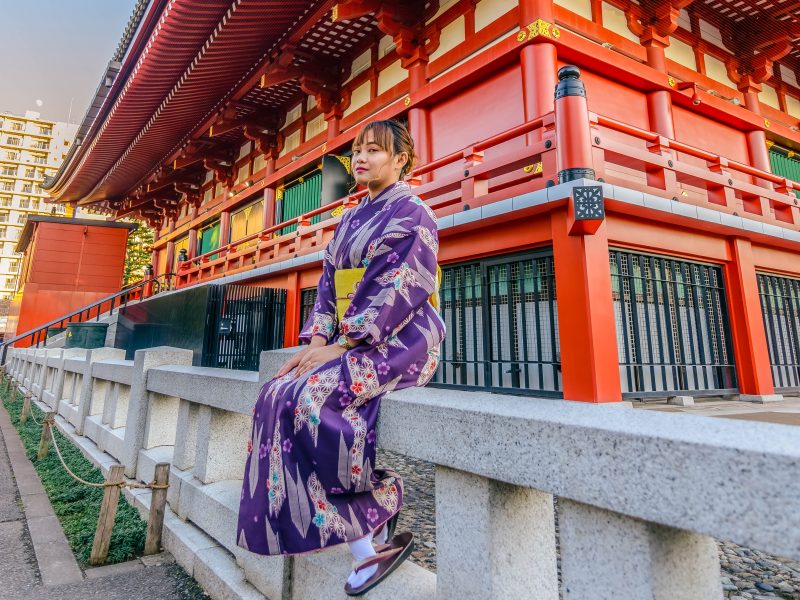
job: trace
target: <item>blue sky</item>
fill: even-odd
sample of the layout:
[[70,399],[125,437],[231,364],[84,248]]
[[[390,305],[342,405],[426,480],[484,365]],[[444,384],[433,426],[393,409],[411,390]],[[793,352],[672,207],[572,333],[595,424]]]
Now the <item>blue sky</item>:
[[[137,0],[0,0],[0,110],[24,115],[25,110],[38,110],[45,119],[67,122],[72,102],[70,122],[77,123],[81,121],[108,62],[114,53]],[[42,101],[42,106],[37,107],[37,100]]]

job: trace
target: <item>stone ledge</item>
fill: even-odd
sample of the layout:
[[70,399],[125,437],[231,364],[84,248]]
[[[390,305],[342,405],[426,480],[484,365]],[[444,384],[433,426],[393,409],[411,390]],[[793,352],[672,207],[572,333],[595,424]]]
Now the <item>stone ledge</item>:
[[[525,399],[481,392],[462,392],[430,388],[391,393],[382,402],[378,439],[382,447],[424,460],[508,483],[532,488],[626,515],[735,542],[785,556],[800,558],[800,529],[785,526],[794,521],[800,489],[800,439],[791,427],[771,424],[717,419],[686,414],[625,410],[558,400]],[[526,440],[524,449],[517,441]]]
[[132,381],[133,361],[119,360],[104,360],[92,364],[92,377],[99,379],[118,383],[130,386]]
[[246,372],[211,368],[173,365],[162,367],[154,367],[148,371],[147,387],[149,391],[171,396],[176,396],[191,402],[242,414],[250,415],[258,390],[258,374],[254,372]]

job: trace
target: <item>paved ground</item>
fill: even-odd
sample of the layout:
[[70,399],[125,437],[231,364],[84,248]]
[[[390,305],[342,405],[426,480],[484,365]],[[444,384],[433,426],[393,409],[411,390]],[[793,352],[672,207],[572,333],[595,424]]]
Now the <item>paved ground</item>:
[[87,570],[85,579],[66,585],[44,585],[21,502],[19,488],[13,474],[2,431],[0,431],[0,549],[0,597],[4,600],[88,600],[93,598],[113,600],[193,600],[205,597],[196,584],[180,567],[172,563],[168,555],[159,556],[160,560],[150,561],[158,564],[148,567],[140,561]]

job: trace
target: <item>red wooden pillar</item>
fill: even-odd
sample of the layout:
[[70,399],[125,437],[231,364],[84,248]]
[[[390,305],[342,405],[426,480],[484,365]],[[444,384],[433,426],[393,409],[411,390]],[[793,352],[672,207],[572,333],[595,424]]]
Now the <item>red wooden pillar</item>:
[[[520,62],[522,77],[523,103],[525,120],[530,121],[550,112],[554,109],[553,90],[557,82],[557,49],[552,43],[539,42],[525,45],[520,53]],[[520,0],[519,21],[522,28],[540,19],[548,23],[554,23],[554,12],[552,0]],[[542,132],[538,131],[527,135],[528,143],[534,143],[541,140]]]
[[230,211],[223,211],[220,216],[220,223],[219,246],[221,248],[228,245],[230,242],[231,231],[230,230]]
[[[771,172],[768,150],[766,144],[766,138],[765,131],[760,128],[756,130],[745,132],[751,164],[754,167],[767,172]],[[752,86],[740,87],[744,95],[745,107],[757,115],[761,115],[760,105],[758,98],[758,88]],[[764,180],[756,179],[758,185],[772,189],[772,184]]]
[[[647,103],[650,128],[664,138],[669,139],[675,139],[675,133],[671,94],[664,89],[647,93]],[[649,27],[641,38],[642,44],[646,47],[647,61],[649,66],[667,75],[665,48],[668,43],[668,39],[655,35]],[[674,171],[666,168],[649,168],[647,172],[647,184],[674,194],[677,183],[677,179]],[[650,150],[670,159],[675,159],[675,154],[661,143],[666,140],[659,140],[660,143],[650,144]]]
[[[408,113],[409,131],[414,142],[417,156],[417,165],[424,165],[432,161],[432,143],[429,116],[429,110],[424,107],[415,107],[410,109]],[[411,94],[427,83],[426,74],[426,61],[420,58],[408,67]],[[422,175],[422,182],[430,181],[431,174]]]
[[297,345],[300,326],[300,283],[299,272],[293,271],[287,275],[287,285],[286,312],[284,338],[284,347],[293,347]]
[[607,231],[605,223],[592,235],[570,235],[567,209],[552,213],[551,217],[560,346],[560,355],[564,399],[596,403],[621,401],[621,393],[619,367]]
[[[648,92],[647,99],[649,121],[652,130],[660,135],[671,139],[675,138],[674,122],[673,118],[671,97],[669,92],[665,90]],[[649,66],[663,73],[667,74],[665,51],[666,42],[652,36],[642,39],[642,44],[646,46],[647,62]]]
[[[275,224],[275,213],[276,191],[274,187],[265,187],[263,196],[264,206],[262,213],[263,217],[262,225],[262,229],[267,229]],[[268,158],[266,162],[265,179],[274,173],[275,163],[275,158]]]
[[[197,239],[198,231],[197,227],[194,227],[188,231],[188,240],[187,255],[190,259],[195,257],[197,253]],[[192,221],[196,219],[198,215],[198,210],[197,206],[193,206],[191,212],[190,218]]]
[[[169,240],[166,246],[166,255],[165,274],[173,273],[172,272],[175,256],[175,247],[174,240]],[[170,219],[169,222],[168,232],[170,233],[174,232],[176,223],[174,219]]]
[[746,399],[776,399],[766,336],[763,319],[751,242],[745,239],[733,238],[729,242],[731,260],[724,267],[734,351],[740,394]]
[[188,233],[188,240],[187,255],[190,259],[195,257],[197,253],[197,246],[198,232],[197,228],[191,228]]

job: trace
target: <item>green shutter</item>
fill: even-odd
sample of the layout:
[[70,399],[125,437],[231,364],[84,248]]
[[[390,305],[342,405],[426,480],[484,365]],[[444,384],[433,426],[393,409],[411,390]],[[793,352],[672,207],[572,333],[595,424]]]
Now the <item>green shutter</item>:
[[[200,240],[199,242],[201,255],[216,249],[219,247],[220,233],[220,222],[216,221],[215,223],[204,228],[200,232]],[[217,257],[211,256],[212,260]]]
[[[285,188],[283,197],[281,221],[286,221],[297,217],[303,214],[320,207],[322,186],[322,172],[317,170]],[[297,225],[293,224],[282,229],[281,234],[289,233],[297,229]],[[314,216],[310,222],[319,223],[320,216]]]
[[[769,153],[770,163],[773,174],[781,176],[796,182],[800,182],[800,161],[785,155],[770,148]],[[800,193],[795,190],[795,196],[800,198]]]

